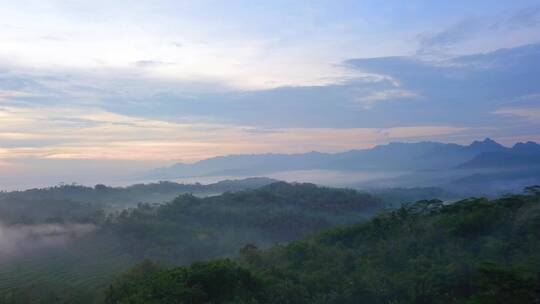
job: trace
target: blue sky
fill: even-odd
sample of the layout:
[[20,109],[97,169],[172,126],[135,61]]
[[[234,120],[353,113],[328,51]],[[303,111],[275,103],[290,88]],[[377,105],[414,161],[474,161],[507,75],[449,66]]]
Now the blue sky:
[[80,1],[0,1],[0,170],[23,171],[36,163],[113,161],[150,162],[192,161],[216,155],[236,153],[335,151],[368,147],[392,141],[433,140],[464,143],[489,136],[506,144],[522,140],[540,140],[540,4],[536,1],[363,1]]

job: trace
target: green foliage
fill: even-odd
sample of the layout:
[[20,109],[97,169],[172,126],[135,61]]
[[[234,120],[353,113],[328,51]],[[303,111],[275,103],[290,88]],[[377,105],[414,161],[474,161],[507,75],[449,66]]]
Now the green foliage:
[[385,204],[389,206],[398,207],[403,203],[414,202],[422,200],[436,199],[447,200],[456,200],[463,197],[463,196],[457,193],[453,193],[446,189],[434,187],[418,187],[414,188],[386,188],[370,190],[369,193],[380,199]]
[[140,265],[114,282],[108,289],[105,303],[128,303],[132,304],[145,303],[190,303],[194,304],[213,303],[263,303],[264,295],[261,279],[251,272],[229,260],[217,260],[205,263],[196,263],[188,267],[181,267],[160,271],[153,265],[147,262]]
[[155,203],[169,202],[179,195],[189,193],[199,196],[217,195],[227,191],[236,191],[255,188],[272,183],[273,179],[263,178],[248,178],[241,180],[227,180],[207,185],[197,184],[183,184],[162,181],[157,183],[143,184],[138,184],[126,187],[111,187],[99,184],[94,187],[89,187],[76,184],[67,185],[63,184],[53,187],[38,189],[31,189],[23,191],[0,192],[0,221],[6,224],[30,224],[48,222],[95,222],[102,219],[103,210],[112,211],[135,206],[140,202]]
[[102,206],[58,198],[40,199],[36,198],[31,199],[18,197],[13,197],[8,195],[0,196],[0,222],[4,224],[28,224],[73,222],[82,223],[96,223],[102,220],[104,216]]
[[475,286],[479,291],[471,297],[469,303],[503,303],[507,304],[536,303],[540,302],[540,275],[533,277],[522,276],[519,270],[509,270],[498,267],[496,265],[488,264],[478,269],[478,273],[475,279]]
[[31,303],[42,304],[94,304],[103,302],[103,297],[88,289],[89,288],[74,287],[69,285],[49,283],[41,284],[32,284],[27,286],[19,287],[12,289],[7,292],[0,294],[0,303],[5,304],[27,304]]
[[[372,196],[349,190],[324,188],[309,184],[296,184],[276,183],[259,189],[225,193],[221,195],[203,198],[188,194],[182,194],[169,203],[157,204],[140,204],[133,208],[96,217],[94,230],[82,236],[70,238],[65,246],[32,249],[19,257],[0,261],[0,296],[10,294],[12,299],[20,299],[28,289],[14,294],[13,290],[27,285],[48,286],[48,292],[63,299],[68,303],[80,297],[72,298],[67,290],[82,290],[96,295],[105,290],[113,278],[135,264],[147,258],[164,262],[183,264],[235,255],[245,244],[253,244],[252,249],[246,247],[246,258],[251,254],[255,262],[259,251],[257,247],[266,248],[276,244],[298,239],[336,225],[358,222],[370,216],[383,206]],[[94,208],[95,204],[79,203],[70,200],[64,205],[52,200],[53,192],[60,195],[91,192],[116,193],[132,188],[121,190],[100,185],[91,190],[87,187],[70,185],[37,192],[30,191],[24,195],[34,203],[38,200],[31,195],[50,195],[42,205],[27,204],[35,215],[32,222],[38,223],[49,217],[42,214],[65,214],[59,211],[77,210],[76,203]],[[154,187],[175,188],[178,184],[160,183]],[[28,243],[36,243],[35,235],[30,235]],[[67,224],[76,217],[66,217]],[[222,187],[231,187],[230,181]]]
[[[260,250],[251,244],[243,248],[236,264],[227,264],[249,277],[257,278],[255,288],[231,288],[226,298],[204,298],[209,303],[230,303],[236,296],[240,297],[250,290],[256,293],[241,299],[269,303],[540,303],[540,233],[540,196],[533,191],[527,195],[509,196],[494,200],[474,198],[446,205],[436,199],[404,205],[398,209],[382,213],[369,221],[343,228],[332,229],[304,240],[278,246],[268,250]],[[174,268],[162,271],[139,282],[136,289],[152,286],[154,292],[163,292],[162,296],[175,295],[175,303],[194,303],[191,298],[175,292],[183,292],[188,281],[185,276],[174,285],[169,280],[177,279],[170,273],[184,273],[190,269],[208,269],[222,271],[212,265],[221,261],[214,261],[185,268]],[[203,294],[215,292],[212,286],[223,284],[223,277],[230,274],[226,268],[223,274],[211,273],[217,280],[209,282],[203,279],[197,292]],[[137,298],[138,292],[121,294],[110,294],[119,303],[129,303],[123,300]],[[168,279],[156,281],[155,277]]]
[[383,207],[374,197],[351,190],[323,188],[310,184],[297,184],[276,183],[257,189],[224,194],[219,196],[199,198],[189,194],[181,195],[170,203],[161,205],[139,204],[137,208],[122,211],[110,219],[105,229],[118,236],[129,252],[138,252],[140,259],[149,257],[179,263],[184,263],[236,254],[243,245],[250,243],[262,247],[298,239],[335,225],[358,222],[379,210]]

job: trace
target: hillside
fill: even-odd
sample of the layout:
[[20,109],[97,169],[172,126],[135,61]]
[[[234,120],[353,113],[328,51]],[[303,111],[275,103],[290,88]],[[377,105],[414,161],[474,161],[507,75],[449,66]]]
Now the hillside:
[[[365,220],[385,207],[373,196],[352,190],[325,188],[310,184],[292,184],[278,182],[255,189],[225,193],[220,195],[201,198],[190,194],[184,194],[167,203],[157,204],[140,204],[135,207],[106,215],[102,213],[85,223],[93,228],[77,234],[68,223],[62,223],[61,218],[56,219],[56,223],[26,224],[0,225],[0,302],[31,303],[49,296],[57,300],[44,303],[72,303],[77,299],[78,303],[91,303],[96,300],[113,277],[137,263],[147,258],[169,263],[182,264],[222,257],[233,256],[246,244],[254,244],[261,248],[289,242],[338,225],[355,223]],[[11,249],[6,254],[2,254],[5,248]]]
[[304,240],[262,251],[253,245],[245,246],[236,260],[216,260],[184,267],[171,268],[148,262],[143,263],[117,279],[107,292],[107,303],[353,303],[538,303],[540,299],[540,238],[540,187],[528,188],[528,195],[515,195],[493,200],[473,198],[446,205],[437,200],[423,201],[405,205],[396,210],[383,213],[369,221],[344,228],[333,229]]
[[253,243],[265,247],[278,243],[299,239],[312,233],[338,224],[353,223],[369,217],[384,207],[378,200],[367,194],[359,193],[353,190],[324,188],[309,184],[292,184],[278,182],[257,189],[237,192],[228,192],[218,196],[199,198],[189,194],[180,196],[168,204],[158,205],[141,204],[136,208],[122,211],[104,224],[104,231],[119,236],[129,252],[133,252],[140,258],[155,257],[181,263],[233,254],[246,243]]
[[112,187],[101,185],[90,187],[79,185],[61,185],[53,187],[38,189],[30,189],[22,191],[0,192],[0,223],[11,224],[69,222],[90,222],[95,220],[103,210],[110,211],[137,206],[138,203],[160,203],[169,202],[181,194],[192,194],[198,196],[205,196],[218,195],[225,192],[257,188],[277,181],[269,178],[248,178],[239,180],[226,180],[206,185],[200,184],[184,184],[163,181],[155,183],[133,185],[125,187]]

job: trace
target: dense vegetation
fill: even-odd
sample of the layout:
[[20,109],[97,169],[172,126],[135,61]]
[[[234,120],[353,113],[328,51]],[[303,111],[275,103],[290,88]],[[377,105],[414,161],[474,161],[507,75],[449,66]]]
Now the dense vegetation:
[[261,250],[253,245],[245,246],[236,260],[218,260],[181,267],[169,268],[147,261],[117,279],[107,291],[106,303],[540,303],[540,187],[528,188],[528,195],[514,195],[493,200],[473,198],[446,205],[438,200],[427,200],[405,205],[396,210],[385,212],[368,221],[345,228],[333,229],[305,240],[275,247],[269,250]]
[[183,184],[165,181],[147,184],[138,184],[126,187],[112,187],[101,185],[90,187],[75,184],[58,186],[40,189],[31,189],[23,191],[0,192],[0,222],[7,224],[27,224],[61,222],[95,222],[99,216],[104,211],[118,210],[124,208],[133,207],[140,203],[158,203],[169,202],[179,195],[188,193],[198,196],[218,195],[228,191],[238,191],[248,189],[254,189],[276,181],[268,178],[248,178],[241,180],[227,180],[207,185],[199,184]]
[[392,207],[399,207],[404,203],[413,202],[423,200],[439,199],[445,201],[456,201],[460,199],[468,197],[458,193],[451,192],[442,188],[434,187],[416,187],[412,188],[392,188],[372,189],[367,191],[374,196],[387,206]]
[[[46,298],[56,300],[43,303],[74,303],[76,298],[79,303],[88,303],[99,300],[98,294],[109,284],[111,279],[135,264],[147,258],[169,263],[180,264],[236,255],[240,248],[249,243],[264,248],[302,238],[336,225],[356,223],[373,215],[384,207],[375,197],[352,190],[324,188],[309,184],[291,184],[279,182],[256,189],[225,193],[221,195],[201,198],[190,194],[182,194],[169,203],[155,204],[141,203],[134,208],[103,214],[94,221],[95,229],[58,247],[38,248],[32,247],[23,254],[18,254],[16,259],[3,261],[0,254],[0,303],[31,303]],[[32,234],[27,238],[29,243],[35,243],[36,235]]]
[[232,193],[228,192],[218,196],[199,198],[192,195],[181,195],[170,203],[162,205],[140,204],[137,208],[125,210],[110,219],[104,227],[107,232],[120,236],[130,252],[136,252],[139,258],[154,257],[179,263],[183,263],[220,256],[235,254],[245,243],[254,243],[258,246],[267,247],[276,243],[295,240],[317,231],[336,225],[357,222],[373,214],[383,207],[378,201],[369,195],[350,190],[323,188],[310,184],[291,184],[279,182],[257,189]]

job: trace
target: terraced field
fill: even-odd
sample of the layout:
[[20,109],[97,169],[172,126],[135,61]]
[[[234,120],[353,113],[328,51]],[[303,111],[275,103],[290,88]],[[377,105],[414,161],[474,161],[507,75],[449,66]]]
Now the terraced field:
[[113,240],[100,237],[98,242],[94,234],[77,240],[65,246],[31,253],[21,257],[3,259],[0,263],[0,294],[5,294],[19,290],[23,290],[37,286],[55,286],[61,288],[99,290],[105,287],[115,275],[125,270],[135,262],[133,257],[123,253],[118,243]]

